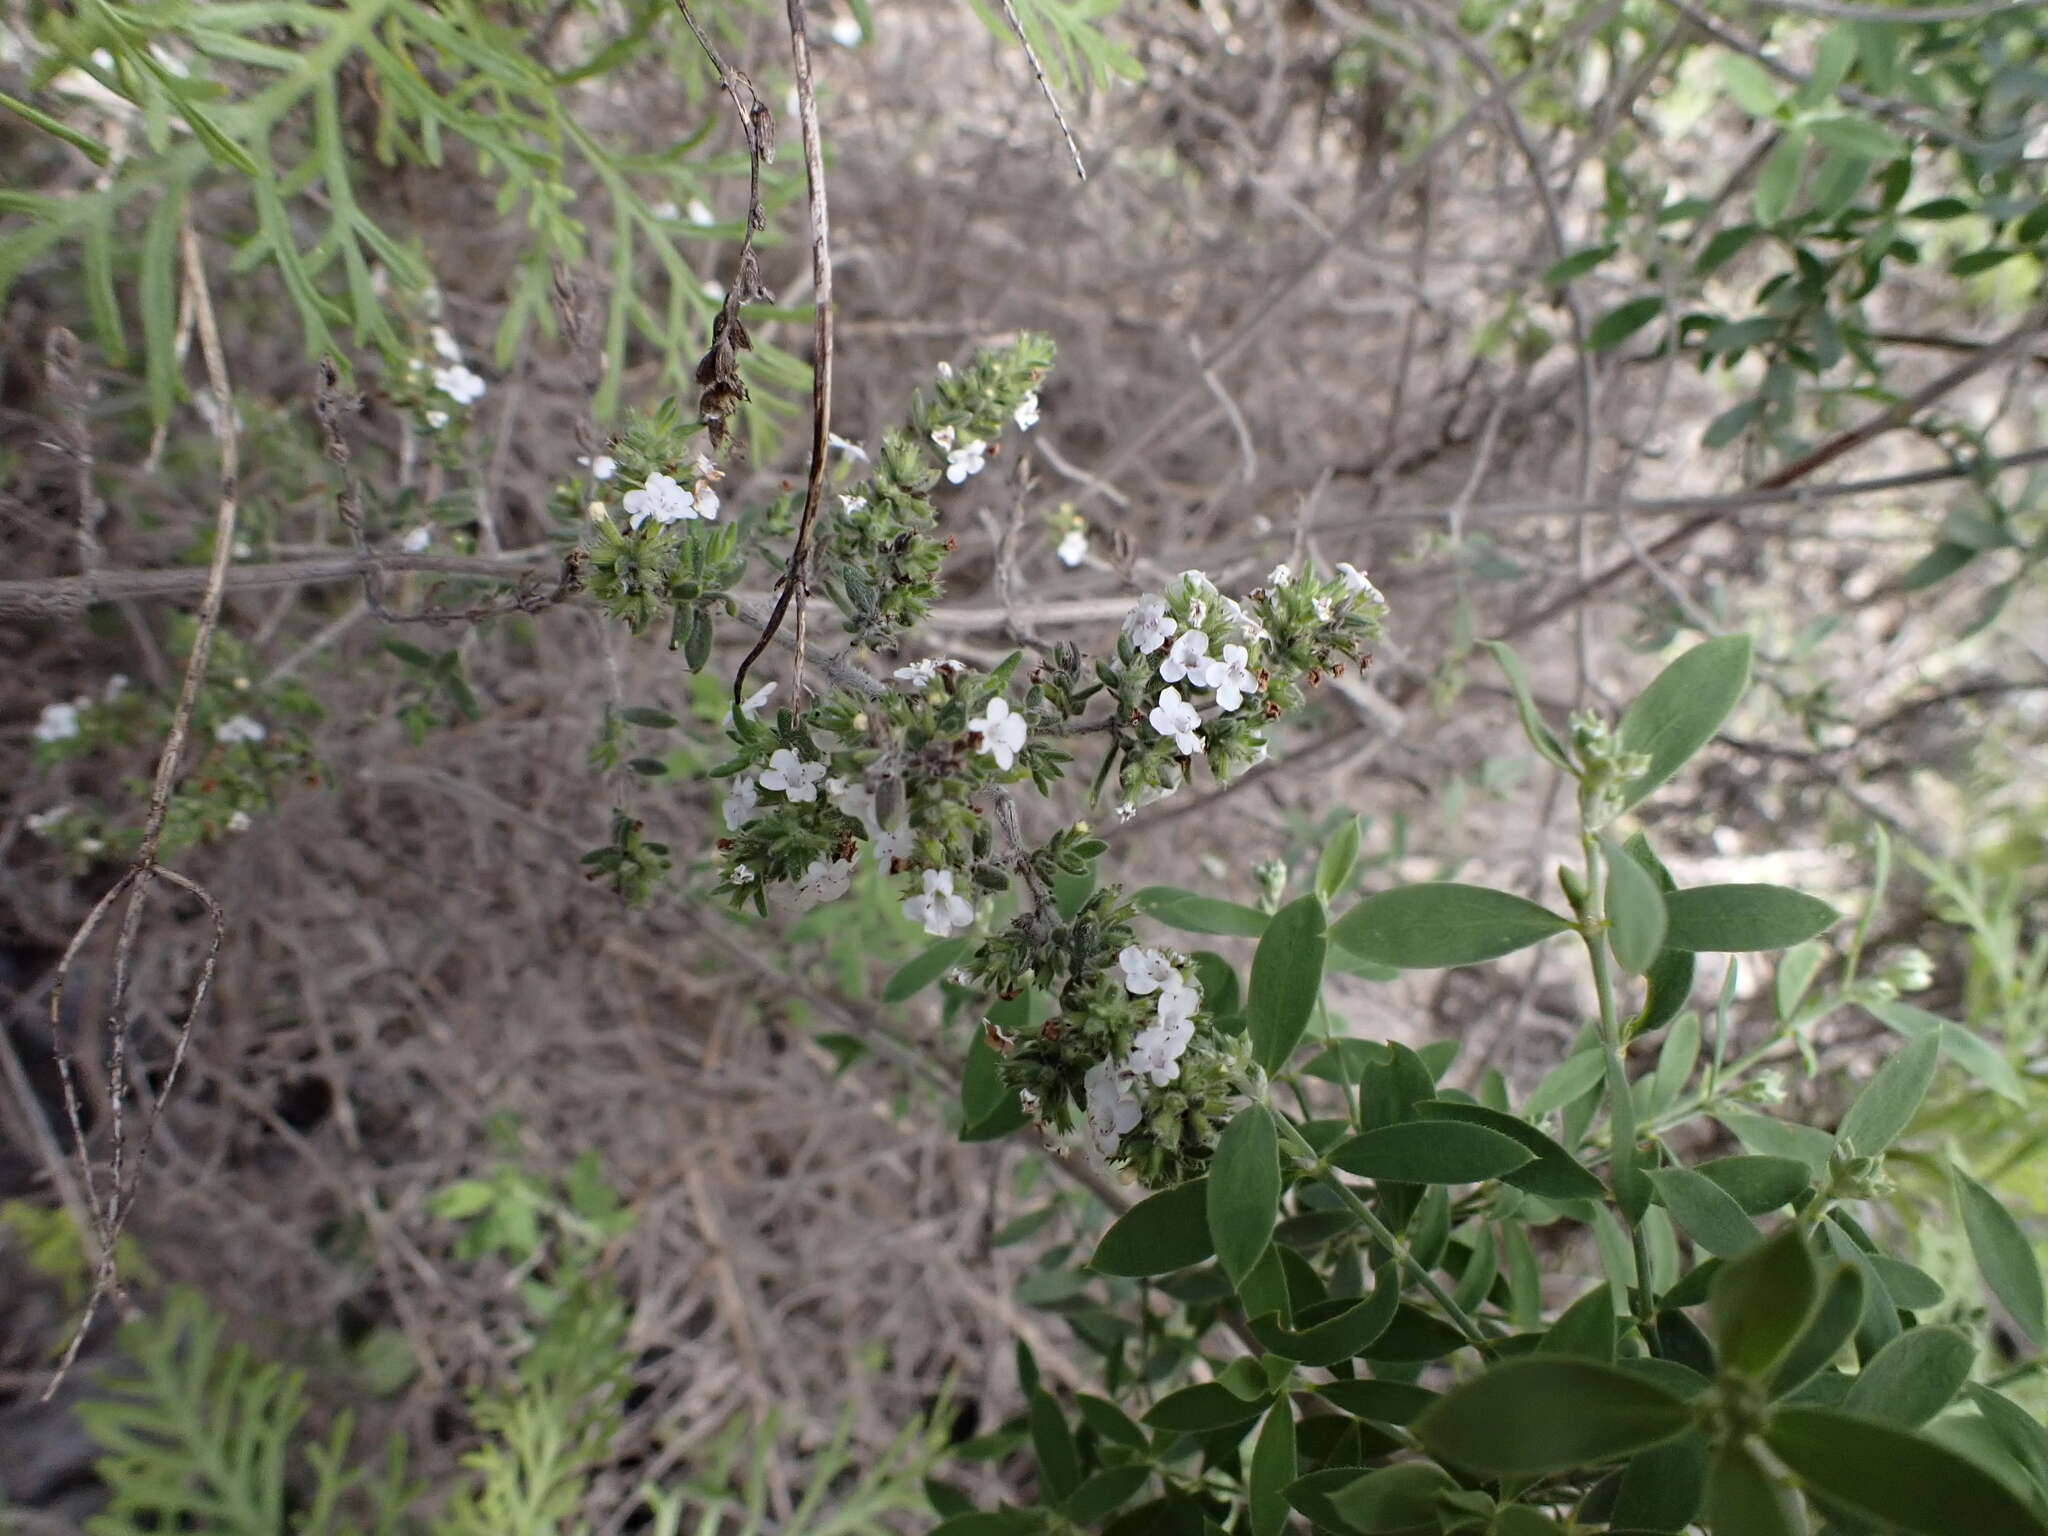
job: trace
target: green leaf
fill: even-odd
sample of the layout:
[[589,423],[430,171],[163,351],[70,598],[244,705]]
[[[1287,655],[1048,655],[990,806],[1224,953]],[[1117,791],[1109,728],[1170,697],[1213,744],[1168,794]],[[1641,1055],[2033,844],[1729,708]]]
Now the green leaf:
[[1601,1199],[1605,1191],[1598,1178],[1576,1161],[1565,1148],[1526,1120],[1476,1104],[1434,1098],[1415,1105],[1416,1111],[1425,1120],[1457,1121],[1490,1129],[1519,1143],[1531,1154],[1532,1161],[1501,1175],[1503,1182],[1550,1200]]
[[1761,1380],[1793,1345],[1815,1310],[1819,1289],[1816,1266],[1801,1229],[1793,1226],[1720,1267],[1709,1292],[1709,1308],[1724,1368]]
[[1862,1268],[1848,1264],[1836,1264],[1824,1287],[1811,1321],[1770,1375],[1768,1391],[1772,1398],[1782,1397],[1798,1389],[1827,1367],[1855,1335],[1863,1314],[1866,1284]]
[[1933,1031],[1939,1037],[1941,1052],[1974,1079],[2016,1105],[2026,1103],[2025,1091],[2011,1062],[1998,1047],[1962,1025],[1906,1003],[1870,1001],[1862,1005],[1888,1027],[1911,1040]]
[[1746,1150],[1758,1154],[1792,1159],[1804,1163],[1816,1178],[1825,1170],[1835,1150],[1834,1140],[1825,1132],[1812,1127],[1775,1120],[1743,1110],[1717,1109],[1713,1116],[1736,1136]]
[[1570,755],[1562,741],[1541,717],[1519,656],[1503,641],[1486,641],[1484,646],[1492,653],[1506,678],[1526,737],[1538,753],[1556,766],[1569,771],[1572,765]]
[[1251,1536],[1282,1536],[1290,1513],[1285,1490],[1298,1476],[1295,1424],[1290,1400],[1284,1394],[1272,1405],[1256,1442],[1247,1475],[1247,1512]]
[[1054,1500],[1064,1499],[1080,1486],[1082,1476],[1078,1450],[1058,1404],[1048,1393],[1041,1389],[1032,1392],[1029,1413],[1029,1426],[1041,1478]]
[[1338,1145],[1327,1155],[1332,1165],[1360,1177],[1379,1181],[1446,1184],[1475,1183],[1493,1179],[1530,1163],[1533,1154],[1518,1141],[1484,1126],[1453,1121],[1417,1121],[1377,1127]]
[[1618,247],[1613,241],[1571,253],[1547,269],[1540,281],[1544,288],[1559,287],[1592,270],[1617,252]]
[[1812,110],[1832,98],[1843,82],[1858,53],[1856,34],[1849,27],[1837,27],[1822,38],[1807,80],[1798,93],[1796,100],[1801,109]]
[[679,724],[677,717],[659,709],[640,707],[630,707],[622,711],[622,717],[626,722],[638,726],[657,729],[672,729]]
[[1100,1239],[1088,1267],[1106,1275],[1137,1278],[1168,1274],[1203,1262],[1215,1255],[1207,1218],[1207,1180],[1195,1179],[1148,1196],[1117,1219]]
[[1957,1167],[1953,1172],[1956,1198],[1976,1264],[1988,1287],[2011,1315],[2016,1324],[2038,1348],[2048,1344],[2048,1320],[2044,1320],[2043,1281],[2034,1250],[2008,1208],[1984,1186]]
[[1716,1449],[1708,1469],[1703,1511],[1705,1523],[1714,1536],[1805,1536],[1809,1528],[1800,1498],[1765,1467],[1746,1439],[1730,1439]]
[[1371,1295],[1362,1299],[1334,1299],[1306,1311],[1298,1331],[1282,1327],[1276,1315],[1251,1316],[1246,1324],[1254,1338],[1270,1355],[1320,1369],[1354,1358],[1376,1344],[1389,1327],[1399,1307],[1401,1287],[1398,1267],[1385,1266]]
[[1435,1516],[1440,1495],[1456,1488],[1449,1475],[1437,1466],[1419,1462],[1407,1462],[1369,1472],[1329,1494],[1328,1501],[1348,1530],[1366,1533],[1394,1533],[1436,1528]]
[[1694,262],[1694,274],[1703,277],[1726,263],[1748,246],[1762,232],[1755,223],[1743,223],[1719,231],[1711,237]]
[[1402,1382],[1366,1379],[1333,1381],[1316,1388],[1316,1395],[1325,1399],[1345,1413],[1365,1420],[1392,1425],[1406,1425],[1438,1398],[1438,1394],[1421,1387]]
[[1713,1182],[1729,1195],[1743,1212],[1754,1217],[1787,1205],[1811,1188],[1814,1176],[1806,1163],[1793,1157],[1740,1155],[1713,1160],[1697,1166],[1697,1173]]
[[1746,56],[1723,50],[1716,59],[1723,81],[1735,103],[1753,117],[1771,117],[1776,113],[1781,102],[1781,89],[1770,74],[1759,64]]
[[1723,411],[1714,417],[1702,435],[1701,446],[1709,450],[1721,448],[1734,441],[1765,413],[1769,402],[1759,395]]
[[1907,144],[1887,129],[1863,119],[1848,117],[1811,119],[1806,125],[1815,141],[1839,153],[1877,161],[1891,160],[1907,153]]
[[1662,312],[1665,302],[1663,294],[1650,294],[1628,301],[1603,314],[1590,328],[1587,335],[1587,348],[1595,352],[1611,349],[1648,325]]
[[1691,1168],[1675,1167],[1653,1171],[1647,1176],[1675,1222],[1699,1247],[1716,1256],[1730,1260],[1761,1241],[1763,1235],[1739,1204],[1715,1182]]
[[1265,930],[1269,920],[1266,914],[1234,902],[1204,896],[1169,886],[1151,886],[1132,893],[1130,900],[1140,912],[1167,926],[1188,932],[1222,936],[1259,937]]
[[1977,1351],[1971,1336],[1954,1327],[1921,1326],[1902,1333],[1879,1350],[1860,1371],[1842,1405],[1849,1412],[1862,1413],[1908,1427],[1919,1427],[1946,1407],[1968,1381]]
[[1360,847],[1361,827],[1357,815],[1345,819],[1319,856],[1315,881],[1315,892],[1327,903],[1339,894],[1354,868]]
[[1331,940],[1356,956],[1404,969],[1431,969],[1479,963],[1508,954],[1569,929],[1571,923],[1547,909],[1512,894],[1478,886],[1445,882],[1397,887],[1365,899],[1330,926]]
[[1567,1058],[1545,1076],[1524,1105],[1524,1111],[1530,1118],[1539,1118],[1580,1098],[1605,1076],[1605,1055],[1596,1047],[1577,1052]]
[[1142,1463],[1102,1468],[1091,1475],[1060,1505],[1060,1513],[1068,1520],[1085,1529],[1099,1523],[1126,1503],[1142,1489],[1152,1473],[1152,1467]]
[[1239,1285],[1269,1248],[1282,1189],[1277,1133],[1271,1111],[1263,1104],[1251,1104],[1233,1116],[1218,1141],[1207,1179],[1206,1213],[1209,1230],[1220,1263],[1234,1285]]
[[1691,1424],[1691,1412],[1684,1400],[1641,1377],[1599,1362],[1560,1355],[1530,1355],[1508,1360],[1446,1394],[1416,1419],[1411,1429],[1426,1449],[1446,1462],[1486,1476],[1537,1476],[1610,1461],[1673,1437]]
[[1172,1392],[1155,1404],[1143,1417],[1143,1423],[1153,1428],[1189,1433],[1201,1433],[1247,1423],[1265,1413],[1272,1400],[1266,1397],[1248,1403],[1219,1382],[1206,1382]]
[[1673,892],[1666,899],[1667,926],[1666,944],[1673,949],[1694,952],[1744,952],[1787,948],[1812,938],[1839,920],[1840,913],[1820,900],[1784,887],[1764,884],[1728,884],[1699,887]]
[[937,941],[908,961],[889,977],[882,990],[882,1002],[899,1003],[916,994],[959,964],[971,954],[976,941],[969,936]]
[[1758,223],[1774,227],[1785,217],[1797,188],[1806,150],[1806,135],[1796,130],[1788,130],[1766,159],[1758,175],[1753,202]]
[[2040,1536],[2048,1525],[2000,1481],[1973,1461],[1928,1436],[1873,1418],[1821,1407],[1785,1406],[1774,1411],[1764,1435],[1769,1448],[1808,1486],[1831,1501],[1900,1530],[1930,1536]]
[[1930,1086],[1938,1064],[1938,1039],[1929,1037],[1909,1043],[1883,1065],[1850,1108],[1837,1131],[1837,1146],[1852,1149],[1857,1156],[1877,1157],[1908,1127]]
[[1752,647],[1747,635],[1731,635],[1702,642],[1671,662],[1627,708],[1618,727],[1622,743],[1630,751],[1648,754],[1650,766],[1629,784],[1623,798],[1623,810],[1635,804],[1667,781],[1716,734],[1748,685]]
[[1608,842],[1608,877],[1606,891],[1609,943],[1617,963],[1625,970],[1638,975],[1648,972],[1663,948],[1667,923],[1664,896],[1655,878],[1630,856]]
[[1279,1072],[1290,1059],[1314,1011],[1320,991],[1327,944],[1325,910],[1321,896],[1312,894],[1297,899],[1274,915],[1256,949],[1250,973],[1246,1012],[1254,1059],[1271,1075]]

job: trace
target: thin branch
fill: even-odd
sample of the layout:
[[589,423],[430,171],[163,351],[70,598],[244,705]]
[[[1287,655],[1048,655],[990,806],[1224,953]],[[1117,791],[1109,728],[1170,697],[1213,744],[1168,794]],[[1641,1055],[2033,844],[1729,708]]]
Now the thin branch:
[[1040,90],[1052,113],[1072,158],[1079,180],[1087,181],[1087,171],[1077,144],[1059,101],[1050,84],[1038,55],[1024,28],[1011,0],[1000,0],[1003,13],[1024,51]]

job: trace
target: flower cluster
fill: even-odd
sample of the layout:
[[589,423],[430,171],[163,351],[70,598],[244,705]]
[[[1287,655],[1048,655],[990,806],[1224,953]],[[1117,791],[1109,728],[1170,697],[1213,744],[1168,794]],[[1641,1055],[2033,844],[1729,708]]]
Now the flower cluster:
[[458,416],[475,406],[488,391],[487,381],[467,364],[459,342],[445,325],[436,322],[429,328],[430,353],[405,357],[403,369],[389,388],[395,403],[411,411],[418,425],[429,434],[441,434]]

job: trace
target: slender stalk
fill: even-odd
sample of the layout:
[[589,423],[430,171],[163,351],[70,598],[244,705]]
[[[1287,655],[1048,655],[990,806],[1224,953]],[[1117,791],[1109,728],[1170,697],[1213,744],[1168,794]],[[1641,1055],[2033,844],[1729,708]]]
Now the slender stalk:
[[1638,1325],[1647,1334],[1653,1313],[1648,1248],[1640,1223],[1631,1212],[1642,1176],[1636,1165],[1637,1127],[1633,1097],[1624,1061],[1610,954],[1606,936],[1608,920],[1605,910],[1606,860],[1601,846],[1589,830],[1584,837],[1586,888],[1581,904],[1580,932],[1588,953],[1596,991],[1602,1045],[1605,1057],[1610,1129],[1610,1181],[1629,1234],[1636,1270],[1634,1309]]
[[1315,1175],[1333,1191],[1380,1245],[1390,1253],[1443,1310],[1447,1318],[1476,1349],[1486,1350],[1492,1341],[1391,1229],[1353,1190],[1343,1183],[1327,1160],[1307,1141],[1285,1115],[1275,1114],[1273,1119],[1292,1146],[1309,1163]]

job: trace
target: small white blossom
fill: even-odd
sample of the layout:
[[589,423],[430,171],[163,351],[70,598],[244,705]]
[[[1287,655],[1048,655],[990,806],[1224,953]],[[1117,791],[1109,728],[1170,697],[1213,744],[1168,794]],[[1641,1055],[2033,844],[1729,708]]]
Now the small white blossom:
[[860,462],[869,462],[869,455],[861,445],[847,439],[836,433],[828,433],[828,442],[831,447]]
[[950,379],[954,376],[954,369],[950,362],[941,360],[938,364],[935,371],[938,378],[943,380]]
[[737,775],[730,782],[723,806],[723,817],[728,830],[738,830],[753,817],[759,801],[760,775],[751,772]]
[[964,664],[958,661],[944,658],[925,658],[894,670],[893,677],[911,691],[920,691],[928,688],[943,673],[957,673],[965,670]]
[[739,709],[742,716],[748,719],[757,719],[761,710],[775,693],[780,685],[777,681],[769,681],[740,704]]
[[645,486],[625,493],[623,502],[631,527],[637,530],[650,518],[665,526],[678,521],[694,519],[698,516],[697,499],[671,476],[657,472],[648,476]]
[[466,366],[458,362],[433,369],[432,378],[435,388],[464,406],[472,405],[486,393],[487,385],[484,379]]
[[895,862],[909,860],[914,846],[914,837],[908,825],[900,824],[893,828],[881,828],[869,822],[869,842],[877,866],[885,870],[893,869]]
[[90,856],[96,855],[104,851],[105,845],[102,839],[88,836],[80,840],[77,845],[77,852]]
[[657,219],[666,220],[674,220],[681,216],[681,210],[678,204],[671,199],[664,199],[653,205],[650,210]]
[[258,743],[264,740],[268,732],[262,724],[246,714],[239,714],[221,723],[215,730],[216,740],[222,744],[243,743]]
[[804,760],[791,748],[779,748],[771,755],[769,768],[760,775],[760,787],[782,792],[790,802],[809,803],[816,800],[820,781],[826,776],[826,764]]
[[950,425],[943,425],[930,433],[931,441],[942,450],[950,454],[956,442],[956,430]]
[[1019,1089],[1018,1096],[1020,1105],[1031,1119],[1037,1120],[1040,1116],[1042,1106],[1039,1097],[1028,1089]]
[[447,426],[451,418],[447,411],[435,407],[424,412],[423,419],[429,430],[438,431]]
[[1193,1017],[1200,1007],[1201,997],[1199,990],[1177,972],[1161,988],[1158,1005],[1157,1017],[1161,1025],[1176,1030],[1185,1027],[1191,1035]]
[[226,823],[226,830],[232,833],[246,832],[253,825],[252,820],[246,812],[241,810],[232,812]]
[[869,504],[864,496],[842,493],[839,497],[842,516],[854,516],[866,510]]
[[1160,678],[1169,683],[1187,682],[1190,688],[1203,686],[1210,662],[1207,656],[1209,636],[1200,629],[1188,629],[1177,638],[1160,668]]
[[712,486],[724,477],[723,470],[700,452],[695,459],[696,474],[693,490],[693,503],[697,516],[709,520],[716,520],[720,509],[720,498]]
[[1134,995],[1148,995],[1157,991],[1170,980],[1177,979],[1178,974],[1169,956],[1159,949],[1129,944],[1119,952],[1118,963],[1123,972],[1126,990]]
[[726,286],[721,282],[715,279],[707,279],[700,285],[701,291],[705,297],[717,302],[723,302],[727,296]]
[[1266,585],[1270,588],[1279,588],[1290,584],[1294,578],[1290,567],[1283,563],[1275,566],[1266,579]]
[[103,697],[108,703],[119,698],[127,692],[130,686],[130,679],[124,674],[116,673],[110,677],[103,690]]
[[1138,809],[1134,803],[1126,801],[1118,804],[1115,808],[1115,813],[1119,824],[1126,824],[1135,818]]
[[1089,550],[1089,541],[1085,528],[1075,527],[1068,530],[1057,547],[1056,554],[1063,565],[1070,569],[1079,566],[1087,557]]
[[1331,621],[1334,615],[1334,609],[1329,599],[1318,596],[1313,601],[1313,607],[1316,617],[1320,622],[1327,623]]
[[80,732],[79,707],[77,703],[59,703],[46,704],[32,733],[37,742],[51,743],[76,737]]
[[39,836],[46,836],[70,816],[71,809],[70,805],[59,805],[42,812],[32,813],[24,818],[24,824],[27,830]]
[[1242,704],[1246,695],[1258,692],[1259,680],[1248,668],[1248,652],[1245,646],[1228,644],[1223,647],[1222,658],[1210,662],[1205,673],[1206,686],[1214,690],[1218,706],[1226,713],[1235,712]]
[[1013,419],[1019,430],[1028,430],[1040,421],[1040,402],[1037,393],[1033,391],[1025,396],[1015,409]]
[[401,538],[400,545],[402,552],[409,554],[422,554],[430,547],[432,536],[431,528],[427,525],[421,525],[407,531]]
[[954,892],[954,876],[952,870],[925,870],[922,874],[922,892],[904,900],[900,905],[905,917],[921,924],[926,934],[938,938],[946,938],[971,926],[974,920],[973,904]]
[[1349,594],[1364,597],[1373,602],[1384,604],[1384,597],[1363,571],[1357,569],[1349,563],[1339,562],[1335,568]]
[[615,458],[609,455],[600,454],[594,457],[580,454],[576,462],[588,468],[593,479],[597,481],[608,481],[615,475],[618,467]]
[[948,452],[947,481],[957,486],[984,468],[986,462],[987,444],[982,440],[976,439]]
[[738,886],[750,884],[755,880],[756,876],[752,867],[744,864],[735,864],[728,871],[727,878],[734,885]]
[[1193,705],[1182,700],[1177,689],[1170,686],[1163,690],[1160,703],[1150,711],[1149,720],[1159,734],[1173,738],[1177,749],[1184,756],[1191,756],[1201,749],[1200,717]]
[[837,899],[847,893],[855,867],[853,861],[820,859],[812,861],[797,883],[797,904],[804,909]]
[[982,743],[979,750],[993,757],[999,769],[1007,771],[1013,766],[1017,754],[1026,744],[1028,727],[1025,719],[1014,712],[1006,699],[997,697],[989,700],[985,714],[969,720],[969,729],[982,737]]
[[1143,596],[1123,620],[1123,631],[1140,655],[1148,655],[1166,645],[1178,629],[1178,622],[1168,613],[1166,601],[1161,595],[1148,594]]
[[685,215],[693,225],[708,226],[717,222],[713,210],[700,198],[692,198],[688,203]]
[[1142,1106],[1131,1092],[1124,1077],[1106,1061],[1095,1064],[1084,1076],[1088,1118],[1098,1152],[1106,1157],[1114,1154],[1123,1136],[1137,1127],[1143,1117]]
[[437,324],[430,329],[430,338],[435,352],[448,363],[459,364],[462,360],[461,348],[448,328],[443,325]]
[[829,34],[835,43],[843,47],[851,48],[856,46],[862,41],[863,31],[858,19],[850,15],[835,18],[830,27]]

